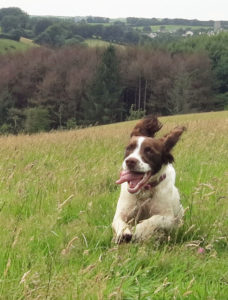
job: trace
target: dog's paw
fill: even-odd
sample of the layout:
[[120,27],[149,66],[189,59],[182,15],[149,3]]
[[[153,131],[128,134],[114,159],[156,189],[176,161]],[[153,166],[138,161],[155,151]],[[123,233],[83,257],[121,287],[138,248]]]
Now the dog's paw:
[[127,228],[128,229],[125,229],[122,233],[117,236],[116,241],[117,244],[125,243],[129,243],[132,239],[132,235],[131,231]]

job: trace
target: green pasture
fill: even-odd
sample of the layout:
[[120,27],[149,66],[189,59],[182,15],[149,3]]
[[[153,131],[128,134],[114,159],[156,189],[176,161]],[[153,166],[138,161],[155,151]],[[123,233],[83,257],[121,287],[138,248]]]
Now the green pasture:
[[[178,25],[152,25],[151,28],[152,32],[156,32],[160,30],[162,26],[163,30],[170,31],[177,31],[178,29],[189,30],[197,30],[204,29],[208,30],[213,29],[212,27],[202,26],[196,26]],[[139,26],[137,27],[133,27],[136,29],[143,30],[143,27],[145,26]]]
[[0,54],[3,54],[11,52],[20,51],[25,51],[34,46],[34,44],[32,44],[31,40],[30,40],[23,38],[21,38],[23,39],[19,42],[13,40],[5,39],[0,39]]
[[115,43],[111,43],[103,40],[97,39],[87,39],[83,42],[86,44],[90,47],[107,47],[111,44],[112,44],[119,47],[125,47],[123,46]]
[[228,248],[227,243],[228,221],[227,180],[228,170],[228,140],[227,136],[228,120],[228,112],[212,112],[200,114],[184,115],[159,118],[164,125],[158,136],[162,136],[177,125],[184,125],[188,128],[174,149],[175,165],[177,176],[176,184],[180,191],[182,203],[186,211],[183,225],[176,232],[172,232],[163,242],[154,239],[143,244],[125,244],[117,246],[112,242],[112,235],[111,223],[115,210],[120,188],[115,183],[120,171],[125,146],[132,128],[136,121],[93,127],[86,129],[29,135],[7,136],[0,137],[1,150],[0,155],[0,243],[0,300],[27,299],[123,299],[209,299],[227,300],[228,291]]

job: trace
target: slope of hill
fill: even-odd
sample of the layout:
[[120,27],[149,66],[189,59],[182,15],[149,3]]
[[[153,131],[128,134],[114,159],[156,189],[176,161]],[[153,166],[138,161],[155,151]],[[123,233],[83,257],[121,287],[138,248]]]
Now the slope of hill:
[[0,54],[4,54],[10,52],[20,51],[24,51],[34,46],[34,44],[33,44],[26,39],[24,39],[22,38],[20,42],[19,42],[12,40],[4,39],[0,39]]
[[169,236],[168,240],[160,244],[155,240],[142,245],[130,244],[117,246],[112,243],[112,234],[111,225],[120,188],[115,184],[121,165],[123,151],[135,121],[66,132],[57,132],[28,136],[24,135],[1,137],[0,168],[1,187],[0,206],[0,272],[1,276],[0,287],[2,299],[156,299],[226,299],[228,292],[228,276],[227,217],[228,205],[226,196],[227,148],[227,112],[175,116],[160,118],[164,126],[159,134],[160,137],[177,125],[185,125],[188,129],[174,151],[176,161],[177,183],[186,212],[183,226]]

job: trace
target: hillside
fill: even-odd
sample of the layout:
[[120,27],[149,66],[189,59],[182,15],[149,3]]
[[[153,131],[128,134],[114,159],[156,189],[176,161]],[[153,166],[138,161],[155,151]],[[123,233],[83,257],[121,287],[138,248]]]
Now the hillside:
[[21,38],[23,39],[19,42],[11,40],[5,39],[0,39],[0,54],[4,54],[10,52],[20,51],[24,51],[34,46],[28,39],[25,39]]
[[173,116],[160,118],[164,126],[158,136],[163,135],[177,125],[187,125],[186,132],[174,151],[177,182],[183,205],[186,210],[184,224],[177,233],[172,233],[167,241],[161,244],[155,241],[142,245],[130,244],[117,246],[112,243],[112,231],[110,226],[115,210],[120,188],[114,183],[118,176],[125,146],[135,121],[71,131],[1,137],[0,168],[1,187],[0,208],[0,269],[1,279],[0,283],[1,299],[156,299],[209,299],[226,300],[228,292],[228,272],[227,219],[228,205],[226,197],[227,151],[227,112],[211,113]]

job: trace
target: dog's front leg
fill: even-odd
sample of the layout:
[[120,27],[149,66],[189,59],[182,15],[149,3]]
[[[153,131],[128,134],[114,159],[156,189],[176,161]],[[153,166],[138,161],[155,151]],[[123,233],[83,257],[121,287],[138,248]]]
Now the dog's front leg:
[[112,227],[115,233],[115,242],[118,243],[126,242],[130,242],[132,238],[132,233],[130,228],[127,222],[131,219],[131,214],[134,209],[136,204],[136,200],[135,196],[128,193],[127,189],[127,185],[128,184],[124,183],[121,186],[121,191],[117,206],[116,212],[113,220]]
[[134,240],[137,241],[143,241],[147,240],[153,236],[155,230],[160,229],[166,230],[170,230],[176,226],[178,222],[176,218],[174,216],[170,215],[163,216],[161,215],[155,215],[141,222],[142,223],[137,224],[135,229]]
[[112,226],[112,227],[115,232],[115,242],[119,244],[120,243],[126,242],[130,242],[132,238],[132,233],[127,223],[123,221],[123,220],[121,216],[122,215],[116,214],[113,221]]

